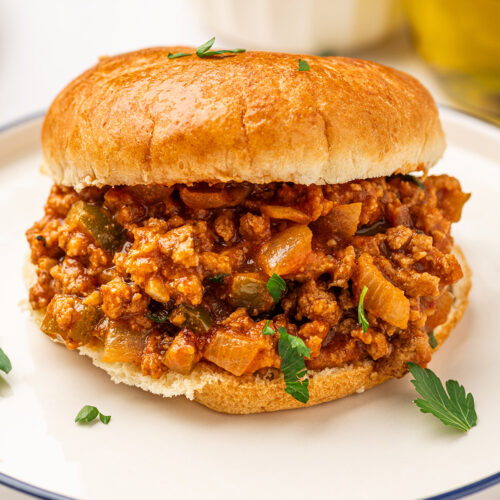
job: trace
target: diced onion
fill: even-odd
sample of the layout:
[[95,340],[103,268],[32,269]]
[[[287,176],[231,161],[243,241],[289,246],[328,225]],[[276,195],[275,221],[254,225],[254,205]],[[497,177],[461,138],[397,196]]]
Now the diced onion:
[[197,350],[194,344],[185,333],[181,331],[175,338],[164,356],[164,362],[167,367],[172,370],[180,373],[187,374],[191,372],[198,359]]
[[146,334],[134,332],[118,322],[111,322],[104,338],[104,347],[102,361],[108,363],[122,362],[140,364],[146,340]]
[[446,321],[454,301],[454,297],[450,292],[446,291],[436,299],[435,304],[435,309],[433,314],[428,317],[426,323],[425,327],[426,331],[430,331]]
[[262,347],[258,340],[249,338],[242,335],[223,330],[218,330],[212,339],[204,354],[204,358],[222,368],[237,376],[241,376],[251,364],[261,349]]
[[233,307],[242,307],[252,309],[263,309],[270,308],[274,305],[274,301],[268,291],[267,288],[268,277],[260,273],[237,273],[232,275],[229,281],[229,293],[228,295],[229,301]]
[[285,206],[269,205],[265,205],[261,207],[261,213],[273,219],[280,219],[289,220],[295,222],[299,224],[307,224],[311,220],[309,216],[303,212],[299,210],[292,207]]
[[284,275],[299,271],[307,259],[312,250],[311,246],[312,236],[312,231],[305,225],[294,225],[275,235],[274,235],[264,248],[258,258],[259,264],[269,277],[273,274]]
[[188,207],[196,209],[210,209],[224,207],[230,207],[238,205],[247,197],[250,192],[250,187],[246,186],[239,186],[220,190],[213,190],[207,189],[203,190],[194,188],[180,187],[179,189],[179,193],[182,200]]
[[356,294],[358,298],[364,286],[367,286],[368,290],[364,299],[364,308],[377,317],[378,317],[392,325],[402,329],[406,329],[408,325],[410,306],[409,301],[402,290],[398,288],[386,279],[373,263],[370,255],[365,253],[361,255],[358,261],[358,266],[357,275],[355,280]]
[[329,214],[318,219],[314,224],[315,232],[321,235],[326,239],[336,236],[344,239],[352,237],[356,232],[359,222],[362,205],[361,203],[354,203],[334,206]]

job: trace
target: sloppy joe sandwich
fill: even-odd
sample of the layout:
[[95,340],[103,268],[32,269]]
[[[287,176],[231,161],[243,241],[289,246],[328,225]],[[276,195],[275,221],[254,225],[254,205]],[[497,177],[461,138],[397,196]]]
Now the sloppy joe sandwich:
[[52,102],[42,129],[43,171],[55,181],[45,206],[45,215],[27,231],[35,277],[30,284],[29,299],[45,335],[89,357],[115,380],[166,396],[184,395],[220,412],[251,413],[308,406],[347,396],[406,373],[408,361],[425,366],[464,313],[470,284],[468,265],[451,237],[451,224],[458,221],[467,198],[457,178],[427,173],[443,154],[445,141],[436,106],[426,88],[407,74],[370,62],[346,58],[250,52],[204,57],[186,46],[142,50],[104,59],[70,83]]

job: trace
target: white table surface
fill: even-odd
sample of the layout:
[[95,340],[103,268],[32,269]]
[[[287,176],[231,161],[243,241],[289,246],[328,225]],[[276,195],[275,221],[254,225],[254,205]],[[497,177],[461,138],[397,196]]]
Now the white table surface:
[[[59,90],[74,77],[94,63],[99,55],[112,54],[147,46],[176,44],[198,45],[217,34],[210,31],[197,16],[189,0],[0,0],[0,126],[39,111],[46,109]],[[400,36],[398,44],[390,41],[357,55],[400,68],[414,74],[428,86],[438,102],[454,105],[442,92],[432,74],[413,52],[408,43]],[[475,500],[490,500],[500,498],[500,486],[469,497]],[[0,498],[4,500],[20,500],[28,497],[0,485]],[[217,39],[221,45],[230,41]]]

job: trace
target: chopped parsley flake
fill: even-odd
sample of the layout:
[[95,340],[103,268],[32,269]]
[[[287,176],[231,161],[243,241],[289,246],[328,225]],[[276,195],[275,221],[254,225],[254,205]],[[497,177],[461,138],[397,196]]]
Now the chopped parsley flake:
[[[307,403],[309,399],[309,391],[308,389],[309,381],[306,377],[307,371],[305,364],[305,357],[310,357],[310,350],[301,338],[287,333],[286,327],[281,327],[277,330],[279,334],[278,349],[281,359],[281,367],[286,385],[285,391],[300,402]],[[270,335],[276,333],[269,325],[271,320],[267,320],[262,332],[265,335]]]
[[285,280],[275,273],[269,279],[267,284],[267,288],[270,294],[277,304],[280,300],[282,295],[286,290],[286,284]]
[[85,405],[79,412],[76,417],[75,420],[76,423],[89,423],[94,421],[98,416],[102,423],[107,425],[111,418],[111,416],[107,416],[101,413],[95,406]]
[[308,62],[299,58],[298,65],[298,70],[301,71],[309,71],[310,69]]
[[231,50],[224,50],[210,51],[215,42],[215,36],[197,48],[196,55],[200,58],[210,57],[212,56],[226,54],[234,54],[239,53],[246,52],[246,49],[239,48]]
[[361,293],[358,306],[358,321],[362,326],[363,332],[366,333],[368,328],[369,328],[369,323],[367,319],[366,318],[364,310],[364,299],[368,289],[366,286],[364,286]]

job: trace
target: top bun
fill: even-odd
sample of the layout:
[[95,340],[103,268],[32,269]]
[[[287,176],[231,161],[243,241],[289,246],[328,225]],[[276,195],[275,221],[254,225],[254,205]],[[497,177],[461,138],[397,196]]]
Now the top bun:
[[[404,73],[372,62],[340,57],[324,57],[263,52],[249,52],[221,57],[200,58],[195,55],[168,60],[168,52],[196,52],[192,47],[159,47],[106,58],[71,82],[54,100],[43,123],[42,140],[44,158],[43,171],[51,175],[55,182],[79,189],[89,185],[120,185],[244,181],[259,183],[282,181],[303,184],[332,184],[431,167],[443,154],[445,143],[436,105],[428,91],[415,79]],[[299,57],[308,61],[310,71],[298,71]]]

